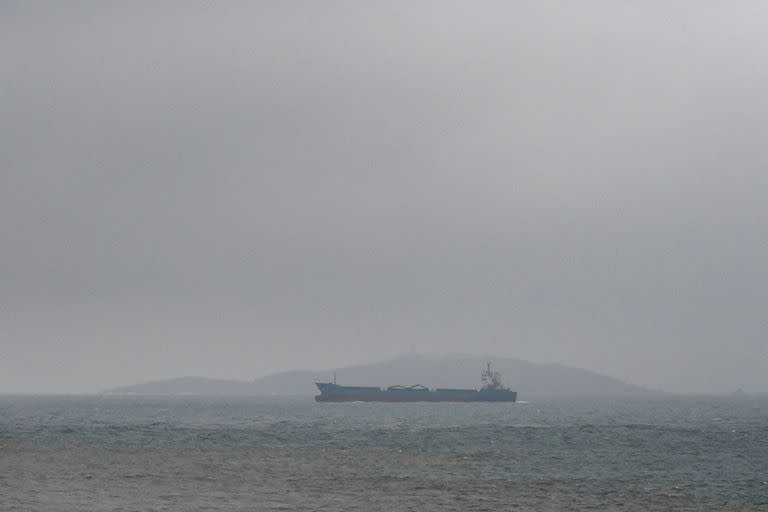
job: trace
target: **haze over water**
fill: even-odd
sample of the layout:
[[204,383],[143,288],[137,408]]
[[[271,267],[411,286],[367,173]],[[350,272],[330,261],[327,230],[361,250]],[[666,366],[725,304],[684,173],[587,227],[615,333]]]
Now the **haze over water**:
[[[3,0],[0,4],[0,511],[439,510],[668,510],[765,512],[767,501],[768,377],[768,1],[539,0],[460,2],[446,0],[112,1]],[[581,368],[609,376],[595,393],[616,393],[618,379],[631,387],[694,394],[603,398],[520,395],[528,404],[316,404],[308,399],[1,395],[94,393],[144,382],[191,376],[228,380],[219,389],[255,390],[254,378],[290,370],[328,371],[392,358],[406,351],[438,356],[473,353]],[[312,386],[306,373],[282,374],[294,386]],[[427,385],[456,386],[438,367]]]
[[0,392],[93,392],[149,380],[189,375],[247,380],[281,370],[336,368],[395,357],[408,349],[429,354],[480,353],[586,368],[647,388],[689,392],[768,391],[768,292],[768,146],[768,34],[768,4],[761,0],[668,2],[593,0],[450,2],[198,2],[9,1],[0,3]]
[[763,511],[768,509],[768,397],[655,396],[612,398],[529,397],[529,404],[318,404],[302,398],[89,397],[0,397],[0,507],[3,511],[166,510],[202,511],[343,510],[439,511],[510,510]]

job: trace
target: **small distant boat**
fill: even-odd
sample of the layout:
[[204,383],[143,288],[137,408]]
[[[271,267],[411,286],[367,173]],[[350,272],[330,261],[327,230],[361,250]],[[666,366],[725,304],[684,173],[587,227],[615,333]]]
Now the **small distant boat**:
[[420,384],[409,386],[396,385],[385,388],[360,386],[343,386],[336,383],[335,373],[333,382],[316,382],[320,394],[314,397],[317,402],[353,402],[357,401],[368,402],[517,402],[517,392],[503,386],[499,372],[492,371],[490,361],[486,368],[481,374],[482,385],[480,389],[469,389],[439,388],[432,390]]

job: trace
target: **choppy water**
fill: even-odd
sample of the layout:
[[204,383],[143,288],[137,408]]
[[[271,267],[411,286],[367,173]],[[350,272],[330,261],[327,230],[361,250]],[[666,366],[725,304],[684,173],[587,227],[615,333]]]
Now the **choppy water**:
[[768,397],[652,397],[623,398],[528,397],[528,404],[317,404],[306,398],[0,397],[0,511],[77,511],[362,510],[719,510],[768,511]]

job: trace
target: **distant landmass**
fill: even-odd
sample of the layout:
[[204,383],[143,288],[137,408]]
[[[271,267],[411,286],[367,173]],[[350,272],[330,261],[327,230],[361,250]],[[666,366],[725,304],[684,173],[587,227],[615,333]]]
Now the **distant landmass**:
[[[178,395],[183,394],[208,395],[312,395],[317,393],[314,381],[331,381],[335,370],[338,384],[351,385],[382,386],[422,384],[431,388],[440,387],[479,388],[480,374],[488,358],[473,356],[431,357],[409,354],[393,360],[324,371],[290,371],[277,373],[249,381],[186,377],[155,381],[112,389],[106,392],[112,394]],[[502,373],[505,385],[522,393],[585,394],[620,394],[649,392],[644,388],[626,383],[616,378],[586,370],[554,364],[534,363],[518,359],[492,358],[493,367]]]

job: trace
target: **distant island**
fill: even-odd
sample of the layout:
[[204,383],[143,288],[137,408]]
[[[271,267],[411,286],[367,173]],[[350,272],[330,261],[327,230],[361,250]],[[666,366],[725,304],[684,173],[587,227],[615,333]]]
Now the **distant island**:
[[[322,371],[290,371],[277,373],[249,381],[218,379],[199,377],[183,377],[149,382],[111,389],[105,392],[111,394],[176,395],[188,394],[197,395],[316,395],[315,381],[331,381],[335,372],[339,384],[352,385],[381,386],[422,384],[431,388],[442,387],[478,388],[480,384],[480,372],[489,358],[473,356],[432,357],[409,354],[393,360]],[[506,358],[490,358],[495,369],[502,373],[505,384],[520,392],[524,401],[524,393],[542,393],[579,395],[645,393],[649,390],[596,372],[554,364],[544,364]]]

